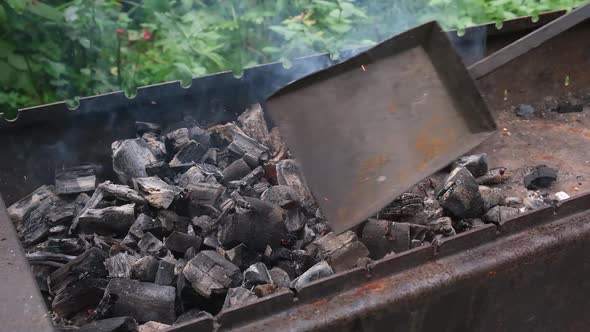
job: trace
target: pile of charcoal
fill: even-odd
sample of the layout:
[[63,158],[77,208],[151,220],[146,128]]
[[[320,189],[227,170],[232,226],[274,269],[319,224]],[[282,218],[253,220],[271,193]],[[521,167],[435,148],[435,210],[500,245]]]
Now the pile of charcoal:
[[216,314],[221,310],[246,304],[285,288],[297,291],[314,280],[358,266],[364,266],[389,254],[402,252],[485,223],[499,224],[520,212],[513,205],[523,205],[522,200],[505,198],[500,191],[483,185],[500,183],[505,180],[505,169],[488,169],[486,155],[467,156],[457,161],[449,175],[438,184],[427,180],[400,197],[357,229],[338,234],[332,233],[309,191],[296,161],[291,159],[277,129],[268,130],[260,105],[254,105],[244,112],[237,121],[204,129],[195,124],[162,133],[159,124],[136,122],[137,137],[113,142],[112,147],[112,165],[119,183],[107,181],[98,184],[95,166],[80,166],[56,170],[54,184],[43,186],[8,208],[35,275],[52,311],[55,324],[61,326],[83,326],[79,331],[148,331]]

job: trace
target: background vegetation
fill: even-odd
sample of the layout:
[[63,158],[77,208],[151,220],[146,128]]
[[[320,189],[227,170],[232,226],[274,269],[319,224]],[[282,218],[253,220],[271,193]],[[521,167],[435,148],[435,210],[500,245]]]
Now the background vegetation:
[[569,9],[586,1],[580,0],[257,0],[76,0],[69,1],[47,0],[0,0],[0,111],[10,113],[18,108],[111,91],[124,90],[131,94],[137,86],[172,80],[190,81],[191,77],[230,69],[239,76],[243,68],[257,64],[279,60],[288,65],[289,59],[318,52],[329,52],[337,56],[338,50],[372,44],[429,19],[438,19],[445,27],[462,29],[472,25],[530,15],[534,17],[540,13],[557,9]]

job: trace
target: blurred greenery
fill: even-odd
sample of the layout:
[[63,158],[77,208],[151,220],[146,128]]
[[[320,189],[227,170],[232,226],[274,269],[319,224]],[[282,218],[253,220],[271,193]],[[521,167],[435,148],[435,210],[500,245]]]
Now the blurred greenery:
[[570,9],[586,1],[578,0],[337,0],[73,0],[69,1],[47,0],[0,0],[0,110],[9,114],[18,108],[123,89],[131,96],[137,86],[179,79],[187,86],[192,77],[227,70],[240,74],[244,68],[265,62],[280,61],[288,65],[290,59],[314,53],[327,52],[337,55],[339,50],[373,44],[427,20],[437,19],[447,28],[462,28],[481,23],[493,22],[560,9]]

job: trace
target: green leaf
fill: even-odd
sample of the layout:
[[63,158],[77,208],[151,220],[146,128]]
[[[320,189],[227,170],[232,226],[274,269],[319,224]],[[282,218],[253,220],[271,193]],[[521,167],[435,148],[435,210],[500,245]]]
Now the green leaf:
[[89,49],[91,45],[90,40],[88,38],[82,37],[78,39],[78,41],[83,48]]
[[64,17],[66,21],[66,22],[70,23],[76,21],[79,17],[77,13],[79,9],[79,7],[75,6],[68,6],[64,11]]
[[193,78],[191,69],[185,64],[183,63],[174,63],[174,67],[176,68],[176,73],[178,77],[177,79],[185,83],[192,81],[192,77]]
[[6,0],[6,2],[12,9],[18,13],[22,13],[26,7],[26,1],[24,0]]
[[6,18],[6,13],[4,7],[0,5],[0,24],[4,24],[6,20],[7,16]]
[[22,71],[27,70],[27,66],[26,61],[24,56],[19,55],[12,53],[11,53],[7,55],[7,59],[8,63],[9,64],[14,68]]
[[63,16],[61,12],[53,7],[42,2],[37,0],[33,1],[27,1],[27,10],[36,15],[55,22],[62,22]]

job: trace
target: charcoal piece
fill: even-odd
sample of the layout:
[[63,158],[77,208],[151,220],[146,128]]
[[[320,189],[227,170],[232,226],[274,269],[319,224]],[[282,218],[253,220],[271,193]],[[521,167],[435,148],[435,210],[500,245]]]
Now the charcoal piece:
[[113,156],[113,169],[122,184],[129,184],[133,178],[147,177],[145,166],[156,161],[157,159],[143,139],[128,139],[119,141],[113,142],[112,146]]
[[221,310],[225,310],[233,307],[242,306],[253,302],[257,300],[258,298],[254,293],[247,289],[242,287],[238,287],[234,288],[230,288],[227,292],[223,306]]
[[76,256],[68,255],[60,253],[49,252],[39,251],[34,251],[36,252],[26,253],[25,256],[29,262],[47,261],[51,261],[61,263],[67,263],[72,260],[76,258]]
[[153,321],[149,321],[144,324],[139,326],[137,332],[165,332],[172,325],[165,324],[158,322]]
[[548,188],[557,178],[557,172],[555,169],[548,167],[544,165],[540,165],[532,169],[524,178],[524,185],[527,189],[531,190],[535,190],[543,188]]
[[316,235],[314,231],[311,227],[306,224],[304,225],[302,241],[302,245],[305,246],[310,243],[315,239]]
[[254,191],[259,198],[263,192],[267,190],[270,186],[271,185],[267,182],[259,182],[252,185],[253,192]]
[[109,207],[102,209],[87,209],[79,218],[79,227],[81,232],[88,234],[96,233],[94,234],[105,235],[116,234],[121,236],[126,234],[135,220],[134,213],[135,204],[128,204],[126,205]]
[[178,185],[186,189],[189,185],[193,185],[198,184],[201,182],[205,179],[205,175],[201,169],[201,168],[197,166],[193,166],[186,172],[181,176],[179,180]]
[[65,234],[69,228],[68,226],[62,225],[57,225],[59,226],[54,226],[49,229],[50,236],[56,236],[61,234]]
[[271,248],[271,247],[267,245],[264,252],[264,258],[265,262],[269,265],[275,265],[280,261],[292,260],[291,259],[291,251],[288,249],[283,247]]
[[280,288],[288,288],[291,281],[290,277],[289,276],[285,271],[278,267],[273,267],[269,272],[271,279],[272,283]]
[[183,258],[188,261],[195,257],[198,252],[198,250],[197,249],[193,247],[189,247],[184,253]]
[[133,317],[114,317],[116,318],[111,318],[99,320],[92,322],[81,327],[76,329],[75,331],[80,332],[137,332],[137,323]]
[[271,277],[267,268],[264,263],[259,262],[254,264],[253,264],[246,269],[243,273],[243,287],[250,289],[255,286],[265,284],[269,284],[272,282]]
[[152,234],[157,233],[162,233],[162,226],[159,222],[147,215],[142,213],[137,218],[130,228],[128,234],[132,235],[137,241],[142,238],[146,232],[151,232]]
[[210,163],[216,165],[218,164],[220,160],[219,155],[219,150],[216,148],[209,148],[207,151],[200,160],[200,163]]
[[185,312],[177,318],[177,319],[174,324],[174,325],[178,325],[178,324],[190,321],[205,318],[212,318],[211,314],[205,311],[200,310],[195,308],[196,309],[191,309]]
[[439,203],[451,214],[459,219],[477,217],[483,213],[484,202],[479,191],[479,185],[471,173],[466,168],[456,168],[445,178],[435,191],[435,195]]
[[228,288],[239,286],[242,282],[242,274],[239,268],[224,258],[218,253],[214,251],[206,250],[200,252],[192,259],[187,263],[182,272],[185,278],[191,283],[192,287],[197,293],[206,298],[210,298],[214,294],[224,294]]
[[250,168],[254,169],[258,167],[261,167],[259,159],[255,156],[248,153],[247,153],[243,155],[242,158]]
[[173,263],[162,260],[160,260],[158,266],[154,281],[154,283],[161,285],[165,285],[172,286],[175,274],[175,266]]
[[582,112],[584,108],[584,104],[573,104],[569,102],[560,105],[556,108],[551,110],[561,114],[566,113],[573,113]]
[[80,240],[76,238],[50,238],[45,241],[38,244],[34,247],[34,250],[39,251],[43,251],[59,253],[71,255],[78,255],[85,251],[85,250]]
[[261,200],[277,205],[283,208],[288,209],[293,208],[299,206],[301,202],[301,198],[298,192],[294,189],[288,186],[284,185],[278,185],[267,188],[267,190],[263,192],[261,196]]
[[249,173],[240,179],[240,182],[244,183],[244,185],[248,186],[252,186],[260,180],[264,175],[264,171],[263,167],[259,166],[257,167],[256,167]]
[[187,188],[189,191],[189,195],[190,203],[196,205],[215,205],[221,196],[225,191],[224,187],[218,184],[208,183],[198,183],[196,184],[189,184]]
[[175,176],[175,172],[171,169],[168,163],[160,160],[161,161],[156,161],[149,164],[145,166],[146,173],[148,177],[158,177],[165,180],[168,179],[172,180]]
[[262,255],[253,250],[249,249],[247,246],[242,243],[229,250],[224,251],[224,257],[232,263],[242,270],[244,270],[253,264],[261,260]]
[[331,232],[330,226],[323,222],[317,222],[311,226],[312,230],[316,233],[317,236],[323,236]]
[[404,227],[404,224],[405,225],[409,226],[410,234],[410,239],[415,240],[424,241],[429,231],[429,229],[427,226],[415,224],[397,223],[393,226],[400,227]]
[[523,203],[523,199],[520,197],[506,197],[504,201],[505,205],[511,207],[520,207]]
[[484,211],[486,211],[497,205],[501,205],[505,201],[505,197],[501,189],[497,188],[492,188],[485,186],[479,186],[479,190],[483,200],[484,204]]
[[495,206],[484,214],[481,218],[485,223],[492,223],[501,226],[508,220],[515,218],[519,213],[519,209],[503,206]]
[[330,275],[334,274],[334,271],[330,265],[325,261],[321,261],[313,266],[304,273],[295,279],[290,283],[290,287],[298,291],[305,286],[310,283],[314,281]]
[[423,241],[415,239],[412,239],[410,244],[410,248],[413,249],[421,246]]
[[202,243],[203,249],[209,248],[212,249],[219,249],[221,246],[215,235],[209,235],[203,238],[203,245]]
[[279,185],[284,185],[292,188],[298,193],[300,198],[304,204],[313,204],[313,198],[310,191],[308,186],[304,178],[300,165],[296,161],[292,159],[285,159],[278,162],[276,166],[277,172],[277,181]]
[[200,235],[202,237],[208,234],[212,231],[213,231],[216,226],[214,221],[211,217],[207,215],[202,215],[204,216],[194,217],[191,222],[193,226],[193,228],[196,234]]
[[251,172],[250,166],[242,159],[238,159],[232,163],[224,169],[222,173],[223,175],[223,183],[225,183],[243,178]]
[[109,278],[131,278],[131,268],[133,264],[137,261],[137,257],[130,255],[126,253],[122,252],[115,255],[111,257],[106,259],[104,263],[108,272]]
[[241,127],[245,134],[249,136],[255,140],[259,143],[265,146],[270,146],[270,135],[266,121],[265,121],[262,108],[260,104],[252,105],[238,117],[238,122],[240,123]]
[[157,177],[145,177],[143,178],[138,178],[134,179],[134,186],[136,191],[151,205],[160,209],[167,209],[173,201],[177,192],[174,187],[169,185]]
[[291,253],[291,259],[296,275],[300,275],[306,271],[318,262],[315,258],[316,255],[312,255],[304,250],[293,250]]
[[12,205],[7,209],[8,214],[11,218],[17,225],[27,218],[32,211],[36,210],[43,201],[48,198],[55,198],[54,190],[55,190],[54,186],[41,186],[33,192],[18,201]]
[[71,224],[76,212],[76,207],[74,203],[67,203],[63,201],[57,201],[52,204],[49,208],[45,215],[45,219],[49,225],[53,226],[58,225]]
[[65,288],[55,295],[51,304],[51,309],[61,317],[68,318],[74,314],[84,309],[98,305],[102,297],[108,282],[106,279],[90,277],[83,277],[83,279],[77,280],[78,278]]
[[288,151],[287,146],[281,135],[280,131],[278,127],[273,127],[270,132],[270,143],[269,147],[270,147],[272,154],[272,159],[271,161],[275,163],[288,157]]
[[[141,137],[144,141],[156,159],[163,160],[167,158],[167,150],[165,144],[161,141],[160,141],[158,136],[152,133],[144,133]],[[147,164],[146,167],[147,170]]]
[[199,162],[204,155],[208,151],[198,143],[194,141],[190,141],[190,142],[180,149],[169,163],[170,167],[179,167],[193,165]]
[[443,217],[436,220],[432,221],[428,223],[428,227],[436,234],[441,234],[445,236],[451,236],[456,235],[456,233],[452,225],[452,221],[451,218],[447,217]]
[[332,233],[330,233],[313,242],[319,249],[319,258],[328,262],[333,269],[338,272],[353,268],[356,262],[359,258],[368,256],[369,252],[363,243],[359,241],[355,233],[351,231],[347,231],[339,235]]
[[96,185],[96,175],[95,166],[80,166],[58,170],[55,171],[55,190],[57,194],[73,194],[91,191],[95,189]]
[[520,117],[527,118],[531,118],[535,115],[536,111],[535,110],[531,105],[527,104],[521,104],[515,108],[515,114]]
[[397,220],[400,218],[412,217],[424,209],[423,200],[421,196],[411,193],[404,193],[393,201],[379,212],[379,218],[391,220]]
[[103,301],[112,301],[110,311],[113,316],[132,316],[140,323],[151,321],[156,321],[168,324],[172,324],[176,320],[175,307],[175,295],[176,291],[174,287],[125,279],[111,279],[106,288]]
[[99,188],[97,188],[90,199],[88,199],[83,208],[78,210],[72,221],[72,223],[69,230],[69,234],[72,234],[78,227],[80,220],[81,216],[86,214],[87,211],[96,208],[97,206],[102,200],[104,196],[104,192]]
[[181,128],[167,134],[165,137],[166,148],[174,153],[178,152],[180,150],[185,146],[189,144],[190,140],[189,131],[187,128]]
[[138,137],[142,136],[146,133],[150,133],[156,135],[156,136],[161,134],[161,126],[158,124],[147,122],[136,121],[135,124],[136,133]]
[[154,282],[159,265],[159,261],[155,258],[151,256],[146,256],[137,260],[132,264],[130,272],[132,279],[137,279],[141,281]]
[[146,232],[138,243],[138,246],[142,254],[147,255],[158,256],[163,254],[165,250],[163,243],[150,232]]
[[33,211],[29,215],[23,223],[18,228],[21,240],[25,246],[30,246],[35,245],[43,241],[48,237],[51,226],[47,221],[45,217],[47,213],[53,204],[52,199],[46,199]]
[[500,184],[508,180],[510,176],[505,168],[500,167],[498,168],[490,169],[487,173],[481,176],[476,178],[478,185],[491,185]]
[[244,197],[244,198],[251,208],[247,210],[241,209],[226,219],[220,226],[218,233],[218,241],[225,247],[232,247],[237,245],[243,243],[250,248],[259,251],[263,251],[267,245],[273,247],[279,247],[282,239],[286,237],[287,231],[283,219],[283,210],[274,205],[254,198]]
[[[201,170],[206,177],[204,181],[202,182],[209,183],[219,183],[217,182],[223,179],[223,175],[220,169],[217,167],[213,165],[206,163],[201,164],[197,165]],[[217,181],[212,181],[213,179]]]
[[52,295],[56,295],[73,284],[76,283],[81,276],[100,278],[106,277],[108,273],[104,265],[104,262],[108,255],[103,251],[97,248],[91,248],[67,263],[61,268],[53,272],[48,279],[48,284]]
[[174,231],[165,239],[164,246],[173,252],[180,253],[180,254],[185,253],[188,248],[193,247],[197,250],[200,249],[202,242],[202,238],[198,236],[192,235],[187,234]]
[[410,249],[410,229],[409,224],[405,223],[392,222],[387,220],[369,219],[362,231],[361,241],[368,249],[370,253],[369,257],[376,260],[381,258],[390,253],[398,253]]
[[247,154],[251,155],[255,159],[261,162],[267,161],[270,157],[268,148],[262,145],[243,133],[234,132],[233,137],[232,143],[228,146],[228,150],[237,155],[241,157]]
[[291,209],[287,211],[285,220],[285,224],[287,231],[292,232],[296,232],[300,230],[304,227],[305,223],[305,218],[303,214],[297,209]]
[[97,187],[103,191],[105,196],[113,196],[121,200],[128,201],[133,203],[142,204],[147,204],[146,200],[136,191],[132,189],[126,185],[122,185],[114,184],[109,181],[99,184]]
[[488,165],[489,163],[487,155],[484,153],[476,155],[470,155],[462,157],[453,163],[453,168],[459,167],[463,167],[470,171],[474,177],[478,177],[486,174],[488,170]]
[[173,211],[165,210],[160,210],[158,214],[158,218],[157,219],[160,225],[169,232],[176,231],[183,233],[187,233],[189,224],[190,224],[190,219],[187,217],[180,216]]
[[194,127],[189,128],[189,133],[190,139],[195,141],[205,148],[205,149],[209,149],[211,146],[211,135],[208,131],[201,128],[197,126],[192,126]]

